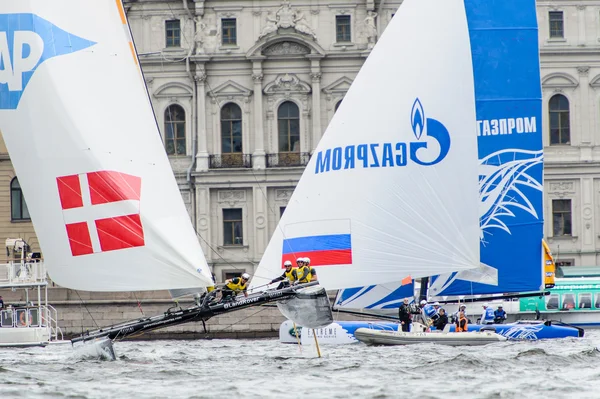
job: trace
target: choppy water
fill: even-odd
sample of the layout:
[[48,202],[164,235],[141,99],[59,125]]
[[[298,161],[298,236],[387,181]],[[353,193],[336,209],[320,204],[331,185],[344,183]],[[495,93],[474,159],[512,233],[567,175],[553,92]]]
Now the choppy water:
[[586,338],[527,342],[500,343],[481,347],[449,347],[430,344],[389,347],[370,347],[360,344],[321,347],[322,357],[318,358],[314,347],[304,348],[301,353],[297,345],[281,344],[276,339],[262,340],[217,340],[122,342],[114,345],[119,359],[113,362],[85,359],[69,345],[24,349],[0,349],[0,398],[286,398],[446,398],[600,398],[600,331],[587,331]]

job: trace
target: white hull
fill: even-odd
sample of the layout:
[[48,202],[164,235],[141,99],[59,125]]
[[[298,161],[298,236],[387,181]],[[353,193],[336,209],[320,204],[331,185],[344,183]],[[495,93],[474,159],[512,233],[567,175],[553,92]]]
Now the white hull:
[[405,345],[427,343],[432,343],[453,346],[477,346],[506,341],[506,338],[495,333],[489,332],[469,332],[465,333],[441,332],[404,332],[398,331],[376,330],[365,328],[359,328],[354,333],[355,337],[360,341],[366,344],[373,345]]
[[25,327],[23,328],[0,328],[0,347],[21,347],[44,346],[48,344],[50,340],[50,330],[46,327]]

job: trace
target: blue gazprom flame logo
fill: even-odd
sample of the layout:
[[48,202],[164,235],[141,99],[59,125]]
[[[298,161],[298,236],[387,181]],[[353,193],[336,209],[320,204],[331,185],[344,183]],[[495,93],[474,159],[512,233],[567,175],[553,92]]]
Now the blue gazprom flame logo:
[[26,13],[24,14],[0,14],[0,109],[16,109],[26,88],[37,68],[45,61],[51,58],[75,52],[91,46],[95,43],[69,33],[59,28],[48,21],[33,14]]
[[412,108],[411,117],[411,123],[414,134],[417,140],[420,140],[425,128],[424,117],[424,111],[421,103],[417,97],[414,103]]
[[[353,169],[357,167],[368,168],[391,167],[399,167],[406,166],[409,160],[418,165],[429,166],[439,163],[446,157],[450,149],[451,141],[449,132],[441,122],[431,118],[427,118],[422,104],[418,98],[413,103],[410,119],[412,130],[417,141],[389,143],[369,143],[349,145],[330,149],[320,150],[316,154],[315,174],[344,169]],[[437,141],[439,148],[439,154],[435,155],[434,150],[428,147],[432,140]],[[433,156],[436,159],[430,160]]]
[[440,147],[440,152],[437,158],[429,162],[425,162],[420,159],[418,155],[419,150],[428,148],[427,142],[410,142],[410,157],[415,163],[426,166],[435,165],[445,158],[449,151],[451,142],[449,133],[445,126],[440,122],[434,119],[426,118],[422,104],[417,97],[413,105],[411,113],[411,123],[414,134],[418,141],[421,137],[426,136],[435,139],[438,143]]

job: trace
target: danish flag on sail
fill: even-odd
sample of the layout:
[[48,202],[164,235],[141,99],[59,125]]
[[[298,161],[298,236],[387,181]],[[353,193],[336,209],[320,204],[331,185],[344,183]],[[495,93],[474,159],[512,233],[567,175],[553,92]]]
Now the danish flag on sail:
[[141,178],[123,173],[112,171],[100,171],[59,177],[56,180],[72,256],[78,256],[101,252],[144,246],[144,234],[140,217]]

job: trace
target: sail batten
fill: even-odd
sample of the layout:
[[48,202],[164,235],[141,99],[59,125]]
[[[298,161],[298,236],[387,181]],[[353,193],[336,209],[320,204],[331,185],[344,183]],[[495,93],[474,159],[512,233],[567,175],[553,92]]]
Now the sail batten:
[[211,276],[175,179],[159,133],[138,65],[131,51],[131,38],[126,34],[120,1],[91,0],[87,2],[24,0],[0,3],[0,37],[6,36],[8,47],[0,46],[0,54],[14,70],[0,72],[0,127],[25,197],[50,276],[57,283],[68,288],[97,291],[126,291],[172,289],[211,285]]

